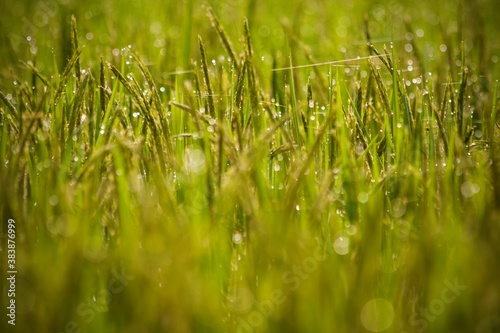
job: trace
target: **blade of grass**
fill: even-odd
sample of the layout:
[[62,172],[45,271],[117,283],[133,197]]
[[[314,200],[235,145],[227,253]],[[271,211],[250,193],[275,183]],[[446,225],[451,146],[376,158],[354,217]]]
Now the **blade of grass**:
[[[71,38],[72,54],[76,54],[74,53],[79,49],[78,44],[78,38],[77,25],[76,18],[73,14],[71,17]],[[74,70],[75,68],[75,75],[77,79],[77,86],[81,78],[81,74],[79,58],[78,56],[76,59]]]
[[207,8],[207,14],[211,22],[212,26],[216,31],[222,45],[226,53],[231,60],[236,71],[239,72],[240,66],[238,59],[232,45],[231,41],[224,28],[215,14],[213,9],[210,5],[206,4]]
[[54,95],[53,101],[53,105],[56,106],[58,103],[64,91],[64,89],[70,77],[70,75],[71,71],[78,61],[79,57],[81,53],[81,49],[77,49],[73,54],[73,55],[68,62],[62,74],[61,73],[59,84]]

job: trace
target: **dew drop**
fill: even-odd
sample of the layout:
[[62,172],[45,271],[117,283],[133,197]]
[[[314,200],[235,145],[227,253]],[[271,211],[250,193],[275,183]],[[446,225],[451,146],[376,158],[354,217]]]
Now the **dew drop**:
[[365,192],[360,192],[357,197],[357,198],[360,203],[364,203],[368,202],[369,198],[369,195]]
[[241,244],[243,240],[242,234],[238,232],[237,232],[232,235],[232,239],[233,243],[237,244]]
[[392,216],[396,218],[402,217],[406,212],[406,205],[404,201],[400,199],[396,199],[392,201],[390,211]]
[[394,309],[392,303],[385,299],[380,298],[376,298],[367,302],[364,306],[361,312],[361,321],[364,327],[368,330],[374,332],[379,332],[383,331],[387,329],[392,325],[394,318]]
[[334,249],[337,254],[342,255],[346,255],[349,251],[349,247],[350,241],[348,237],[342,236],[337,238],[336,238],[334,242]]
[[52,206],[56,206],[58,203],[58,197],[56,195],[52,195],[49,199],[49,204]]
[[205,169],[206,161],[204,152],[198,148],[188,148],[184,157],[184,164],[185,168],[188,173],[193,173],[197,174],[202,173]]

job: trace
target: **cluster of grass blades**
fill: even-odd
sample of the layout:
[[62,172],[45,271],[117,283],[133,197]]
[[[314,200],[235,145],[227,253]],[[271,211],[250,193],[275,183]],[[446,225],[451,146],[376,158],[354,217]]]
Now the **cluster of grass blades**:
[[[17,80],[13,92],[1,92],[0,174],[2,229],[9,217],[18,221],[18,326],[20,331],[61,332],[332,332],[445,332],[491,332],[498,324],[500,286],[496,280],[500,234],[500,134],[496,85],[481,86],[462,48],[460,71],[444,73],[428,67],[415,42],[409,55],[391,44],[383,49],[372,44],[368,21],[366,25],[367,49],[363,57],[319,64],[308,46],[283,22],[291,44],[285,64],[274,61],[271,73],[263,72],[255,58],[250,22],[244,21],[239,53],[213,8],[207,5],[207,15],[225,55],[211,62],[201,34],[196,59],[166,83],[157,79],[133,47],[120,50],[121,63],[101,58],[96,69],[84,67],[75,17],[71,21],[71,56],[62,72],[47,79],[31,61],[22,63],[32,80]],[[310,64],[295,66],[295,52],[304,52]],[[118,275],[122,288],[113,288]],[[187,43],[182,53],[190,54]]]

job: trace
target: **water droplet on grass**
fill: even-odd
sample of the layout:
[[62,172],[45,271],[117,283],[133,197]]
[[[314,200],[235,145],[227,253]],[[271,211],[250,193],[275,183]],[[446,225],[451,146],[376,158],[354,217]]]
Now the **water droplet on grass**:
[[379,332],[383,331],[387,329],[392,325],[394,318],[394,309],[392,303],[385,299],[380,298],[376,298],[367,302],[364,306],[361,312],[361,320],[364,327],[368,330],[374,332]]
[[395,223],[396,228],[396,232],[399,238],[406,238],[410,233],[411,228],[411,224],[408,221],[404,220],[397,220],[396,225]]
[[52,206],[56,206],[58,203],[58,197],[56,195],[52,195],[49,199],[49,204]]
[[150,29],[151,33],[156,34],[160,34],[162,31],[162,26],[161,22],[155,21],[150,25]]
[[403,216],[406,212],[406,206],[405,202],[401,199],[396,199],[391,202],[391,207],[390,212],[393,217],[398,218]]
[[355,151],[358,156],[362,155],[364,152],[364,148],[362,144],[358,144],[355,148]]
[[232,235],[232,239],[233,243],[237,244],[241,244],[243,240],[243,238],[241,234],[242,233],[237,232]]
[[369,198],[369,196],[366,192],[362,192],[358,194],[357,198],[360,203],[364,203],[368,202]]
[[194,173],[200,173],[204,171],[206,162],[204,153],[201,149],[195,148],[188,148],[184,157],[184,164],[187,172]]
[[467,198],[471,197],[476,194],[480,192],[480,186],[477,184],[473,183],[469,181],[465,181],[461,186],[461,192],[463,196]]
[[349,251],[349,247],[350,241],[348,237],[342,236],[340,237],[338,237],[334,242],[334,249],[337,254],[342,255],[346,255]]
[[244,313],[250,310],[255,302],[254,297],[251,291],[246,288],[241,286],[237,286],[227,297],[228,301],[228,305],[231,310],[240,313]]

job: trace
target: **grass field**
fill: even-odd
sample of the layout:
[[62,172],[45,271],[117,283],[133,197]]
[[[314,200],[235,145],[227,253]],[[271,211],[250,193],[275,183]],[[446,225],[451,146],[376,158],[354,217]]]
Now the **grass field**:
[[317,0],[151,1],[120,1],[26,0],[0,7],[0,100],[1,332],[409,332],[500,332],[500,138],[499,105],[500,10],[494,0],[456,1],[321,1]]

